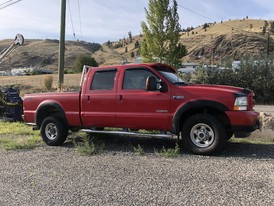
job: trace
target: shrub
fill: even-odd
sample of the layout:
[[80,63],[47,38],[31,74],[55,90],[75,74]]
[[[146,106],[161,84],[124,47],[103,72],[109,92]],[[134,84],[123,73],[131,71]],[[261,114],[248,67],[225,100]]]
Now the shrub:
[[53,81],[53,76],[47,76],[44,80],[44,84],[47,90],[51,90],[52,89]]
[[95,59],[88,54],[79,54],[76,59],[74,65],[75,69],[80,72],[81,72],[84,65],[94,66],[97,67],[98,65],[98,64]]

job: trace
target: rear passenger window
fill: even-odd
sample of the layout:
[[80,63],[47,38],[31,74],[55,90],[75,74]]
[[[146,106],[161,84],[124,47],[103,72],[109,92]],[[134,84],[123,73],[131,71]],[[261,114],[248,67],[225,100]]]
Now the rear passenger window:
[[95,72],[91,86],[90,90],[112,90],[114,87],[114,81],[116,73],[116,70],[109,70],[105,71],[97,71]]

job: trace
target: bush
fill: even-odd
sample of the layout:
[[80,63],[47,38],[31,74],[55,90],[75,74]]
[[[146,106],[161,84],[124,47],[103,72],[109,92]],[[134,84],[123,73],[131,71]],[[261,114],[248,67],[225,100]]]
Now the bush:
[[190,83],[203,84],[209,84],[228,85],[252,89],[255,93],[256,103],[265,104],[274,104],[274,61],[270,59],[265,59],[258,61],[251,59],[242,59],[241,62],[240,69],[233,69],[229,68],[225,69],[211,68],[203,68],[197,69],[195,73],[190,76],[189,81]]
[[51,76],[47,76],[44,80],[44,84],[47,90],[51,90],[52,89],[53,81],[53,77]]
[[75,69],[80,72],[81,72],[84,65],[94,66],[97,67],[98,65],[98,64],[94,58],[87,54],[81,54],[77,56],[76,60],[74,66],[75,64]]

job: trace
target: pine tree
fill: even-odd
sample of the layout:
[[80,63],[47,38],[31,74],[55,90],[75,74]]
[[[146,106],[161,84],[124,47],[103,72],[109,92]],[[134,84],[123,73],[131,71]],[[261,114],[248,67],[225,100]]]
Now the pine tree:
[[145,62],[155,62],[155,58],[160,62],[168,63],[174,66],[179,66],[181,63],[181,58],[187,53],[185,46],[180,43],[180,35],[181,27],[179,23],[179,16],[177,12],[177,1],[173,0],[173,5],[170,5],[170,0],[149,0],[149,5],[148,9],[149,10],[145,9],[148,26],[145,22],[140,23],[142,27],[144,38],[144,40],[141,45],[141,55],[144,59]]

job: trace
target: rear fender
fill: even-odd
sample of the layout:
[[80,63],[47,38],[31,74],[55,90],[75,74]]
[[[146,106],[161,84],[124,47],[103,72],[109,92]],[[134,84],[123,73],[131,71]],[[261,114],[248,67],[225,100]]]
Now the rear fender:
[[58,102],[46,101],[44,102],[43,102],[39,105],[37,110],[36,111],[35,121],[36,125],[40,128],[41,125],[43,120],[47,117],[52,116],[54,116],[62,119],[67,126],[68,124],[67,119],[63,108]]

